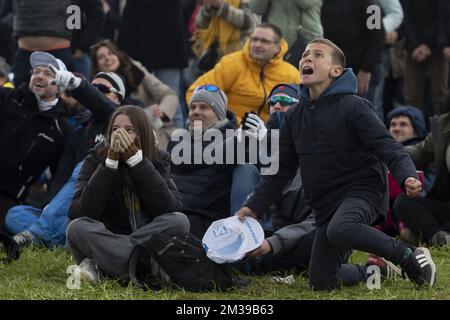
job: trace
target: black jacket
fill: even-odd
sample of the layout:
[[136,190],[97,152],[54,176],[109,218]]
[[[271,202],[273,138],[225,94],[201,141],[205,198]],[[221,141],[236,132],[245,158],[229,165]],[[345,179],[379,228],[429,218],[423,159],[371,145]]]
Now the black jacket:
[[440,3],[440,7],[439,11],[440,17],[439,27],[440,29],[438,32],[438,37],[437,39],[438,47],[449,47],[450,45],[450,1],[446,0],[441,0]]
[[300,167],[307,204],[315,209],[319,223],[327,220],[344,198],[357,197],[366,199],[380,215],[385,215],[388,203],[387,184],[387,168],[381,161],[386,163],[401,187],[407,177],[417,177],[413,163],[401,145],[392,138],[386,128],[373,112],[368,101],[355,95],[357,84],[356,78],[351,70],[346,69],[343,75],[339,78],[314,102],[310,101],[308,89],[300,85],[301,101],[298,106],[288,111],[280,133],[280,164],[278,174],[271,176],[264,176],[247,205],[257,213],[262,212],[279,196],[286,184],[296,173],[298,166]]
[[66,108],[61,98],[53,109],[43,112],[39,111],[36,98],[25,83],[16,90],[0,89],[0,193],[22,200],[26,197],[29,186],[38,179],[47,166],[55,168],[63,149],[65,140],[70,127],[64,117]]
[[[401,1],[404,11],[404,20],[402,25],[403,33],[405,37],[405,46],[408,51],[411,52],[421,44],[426,44],[432,49],[441,49],[443,46],[442,39],[445,39],[445,30],[444,25],[449,21],[444,21],[441,17],[445,12],[439,12],[440,1],[448,2],[448,0],[431,0],[427,1],[421,0],[403,0]],[[440,8],[444,9],[444,5]]]
[[[107,169],[98,157],[98,152],[104,145],[98,145],[96,149],[91,151],[84,161],[77,180],[69,215],[70,220],[82,217],[88,217],[103,222],[111,232],[119,234],[130,234],[132,230],[129,217],[130,212],[125,203],[124,196],[124,184],[118,173],[113,173]],[[165,213],[181,211],[182,204],[180,195],[170,175],[170,166],[169,157],[166,152],[158,150],[154,161],[145,159],[130,169],[124,164],[119,165],[126,167],[133,184],[133,190],[139,197],[141,209],[141,213],[151,220]]]
[[118,45],[130,55],[135,60],[142,62],[147,69],[151,71],[157,68],[183,68],[187,66],[187,57],[188,51],[185,39],[186,31],[183,22],[181,0],[135,0],[128,1],[123,13],[122,22],[119,34]]
[[[191,143],[191,159],[190,163],[175,164],[172,158],[172,173],[176,184],[183,198],[183,213],[195,213],[205,215],[215,220],[225,218],[230,215],[230,195],[233,171],[235,166],[232,164],[207,164],[203,162],[200,164],[194,164],[193,140]],[[225,130],[235,128],[232,122],[228,122],[226,125],[219,129],[225,137]],[[179,142],[171,141],[168,146],[168,150],[170,153]],[[206,147],[212,143],[208,141],[202,141],[202,154]]]
[[321,11],[321,20],[324,31],[324,37],[331,40],[342,49],[347,59],[347,66],[353,68],[356,74],[361,69],[367,72],[373,72],[380,59],[384,44],[385,33],[383,28],[370,30],[367,27],[366,23],[369,16],[366,11],[369,6],[377,3],[373,0],[324,0]]

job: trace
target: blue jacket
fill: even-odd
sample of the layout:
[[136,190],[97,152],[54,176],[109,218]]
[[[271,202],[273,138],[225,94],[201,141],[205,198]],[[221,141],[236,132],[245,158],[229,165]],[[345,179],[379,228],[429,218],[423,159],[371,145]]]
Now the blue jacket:
[[310,101],[308,88],[300,85],[301,100],[298,106],[288,111],[280,133],[280,169],[275,176],[264,176],[256,189],[253,197],[248,201],[247,206],[257,212],[263,212],[280,194],[286,184],[296,173],[298,167],[300,166],[307,204],[315,210],[319,223],[326,222],[344,199],[350,197],[360,197],[368,201],[375,212],[385,216],[388,203],[387,186],[387,165],[400,185],[409,177],[417,177],[414,165],[402,146],[395,141],[373,111],[368,101],[355,95],[357,88],[357,80],[351,69],[346,69],[341,77],[334,81],[316,101]]

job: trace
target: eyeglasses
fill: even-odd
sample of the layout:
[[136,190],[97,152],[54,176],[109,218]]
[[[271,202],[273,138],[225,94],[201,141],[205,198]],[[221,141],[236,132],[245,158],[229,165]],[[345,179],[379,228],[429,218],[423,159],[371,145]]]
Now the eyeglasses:
[[269,107],[272,107],[278,103],[283,107],[290,106],[299,102],[299,100],[288,96],[273,96],[268,99],[268,103]]
[[252,36],[250,36],[250,41],[254,43],[258,42],[258,41],[262,43],[264,45],[274,44],[278,42],[276,41],[270,40],[263,38],[256,37]]
[[198,92],[198,91],[203,89],[208,91],[211,92],[218,92],[220,96],[226,107],[227,107],[227,104],[225,98],[224,98],[220,89],[220,88],[212,84],[207,84],[205,85],[201,85],[194,89],[194,94]]

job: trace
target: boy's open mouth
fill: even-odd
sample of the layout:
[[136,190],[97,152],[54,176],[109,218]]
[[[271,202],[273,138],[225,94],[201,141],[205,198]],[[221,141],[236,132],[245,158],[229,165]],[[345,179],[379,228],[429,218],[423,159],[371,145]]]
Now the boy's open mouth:
[[313,69],[311,67],[307,66],[305,66],[304,68],[303,66],[302,73],[304,75],[309,75],[313,74]]

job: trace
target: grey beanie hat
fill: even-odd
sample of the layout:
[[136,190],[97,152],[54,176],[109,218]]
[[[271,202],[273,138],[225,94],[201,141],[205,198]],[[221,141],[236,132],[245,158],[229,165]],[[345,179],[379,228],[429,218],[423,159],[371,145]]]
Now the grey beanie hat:
[[[219,120],[223,120],[226,119],[226,113],[228,101],[226,94],[223,91],[212,85],[205,85],[207,86],[202,86],[195,90],[192,96],[190,101],[190,105],[195,102],[203,102],[209,105],[213,110],[216,114]],[[207,89],[208,86],[211,86],[211,88],[217,88],[216,92]]]

